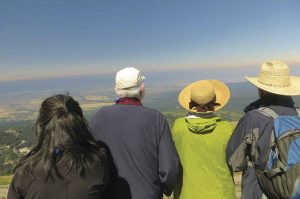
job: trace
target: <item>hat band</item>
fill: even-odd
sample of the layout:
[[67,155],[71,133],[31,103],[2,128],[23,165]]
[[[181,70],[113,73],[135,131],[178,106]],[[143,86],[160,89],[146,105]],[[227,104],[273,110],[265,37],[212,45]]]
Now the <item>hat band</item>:
[[214,97],[211,101],[205,104],[199,104],[195,102],[191,99],[191,101],[189,103],[189,109],[192,110],[196,110],[197,112],[201,112],[214,111],[214,107],[222,105],[221,104],[216,102],[216,97]]

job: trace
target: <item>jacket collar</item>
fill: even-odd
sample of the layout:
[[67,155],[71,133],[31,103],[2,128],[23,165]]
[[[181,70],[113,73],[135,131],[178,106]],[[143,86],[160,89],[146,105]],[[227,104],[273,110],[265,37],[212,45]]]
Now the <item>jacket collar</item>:
[[136,98],[130,98],[126,97],[124,98],[119,98],[115,101],[117,105],[118,104],[131,105],[142,106],[142,104],[140,100]]
[[249,104],[249,105],[244,108],[244,112],[246,113],[252,110],[253,110],[257,109],[261,107],[272,106],[279,106],[290,107],[294,107],[294,102],[291,96],[276,95],[270,94],[271,95],[267,95]]

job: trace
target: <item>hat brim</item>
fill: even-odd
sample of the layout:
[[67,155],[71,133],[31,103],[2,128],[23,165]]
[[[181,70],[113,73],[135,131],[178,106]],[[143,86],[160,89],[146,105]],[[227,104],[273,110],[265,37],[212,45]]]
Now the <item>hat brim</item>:
[[257,87],[268,92],[276,94],[283,95],[291,96],[300,95],[300,77],[291,76],[290,79],[291,83],[290,86],[282,87],[278,87],[270,85],[263,84],[258,81],[258,77],[249,77],[245,76],[245,79],[249,81],[249,82],[253,84]]
[[[221,109],[222,108],[227,104],[230,98],[230,91],[228,87],[222,82],[217,80],[201,80],[192,83],[183,88],[179,94],[178,99],[180,105],[185,109],[190,112],[198,113],[202,113],[204,114],[214,112]],[[216,95],[216,103],[217,103],[221,104],[219,106],[215,106],[215,110],[214,111],[200,112],[195,111],[197,110],[189,109],[189,104],[191,100],[190,98],[191,94],[191,89],[192,87],[201,82],[209,82],[213,87],[215,91]]]

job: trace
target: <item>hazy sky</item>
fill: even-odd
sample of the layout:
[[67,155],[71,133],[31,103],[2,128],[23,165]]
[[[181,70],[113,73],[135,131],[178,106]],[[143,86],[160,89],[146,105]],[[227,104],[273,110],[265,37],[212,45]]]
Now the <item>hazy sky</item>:
[[263,61],[273,59],[282,59],[299,71],[300,65],[300,0],[294,0],[132,0],[0,0],[0,80],[22,79],[38,77],[104,73],[114,72],[125,66],[135,66],[145,71],[196,69],[208,68],[221,70],[225,68],[239,69],[252,67],[258,68]]

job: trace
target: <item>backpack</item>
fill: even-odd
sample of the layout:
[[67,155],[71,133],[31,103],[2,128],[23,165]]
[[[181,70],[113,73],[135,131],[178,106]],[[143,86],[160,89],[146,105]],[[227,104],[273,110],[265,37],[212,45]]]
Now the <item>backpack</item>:
[[268,117],[273,118],[273,125],[274,125],[271,136],[269,156],[267,164],[264,170],[255,167],[256,175],[260,185],[264,193],[268,198],[275,199],[300,199],[300,110],[297,109],[298,115],[294,116],[280,116],[277,114],[270,108],[266,107],[258,108],[258,112]]

